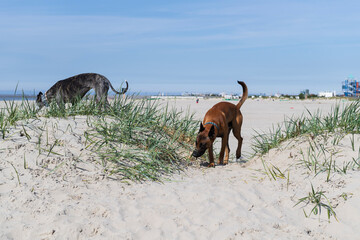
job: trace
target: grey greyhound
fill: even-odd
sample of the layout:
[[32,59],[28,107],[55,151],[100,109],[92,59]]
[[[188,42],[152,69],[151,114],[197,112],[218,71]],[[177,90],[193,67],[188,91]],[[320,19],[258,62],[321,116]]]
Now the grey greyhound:
[[84,73],[82,74],[76,75],[63,80],[61,80],[56,83],[44,94],[41,91],[37,96],[36,102],[40,109],[41,108],[48,105],[51,102],[55,100],[58,105],[69,102],[74,104],[76,101],[84,97],[84,96],[89,90],[93,89],[95,90],[96,102],[99,104],[108,104],[107,98],[109,87],[117,94],[124,94],[128,89],[128,83],[125,79],[126,88],[122,88],[121,92],[116,91],[113,87],[109,80],[105,76],[95,73]]

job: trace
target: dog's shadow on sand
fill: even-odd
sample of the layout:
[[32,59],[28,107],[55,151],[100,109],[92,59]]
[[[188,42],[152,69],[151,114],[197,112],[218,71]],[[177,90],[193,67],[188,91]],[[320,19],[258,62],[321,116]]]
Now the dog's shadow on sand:
[[[244,158],[239,158],[241,159],[237,159],[233,161],[229,161],[229,163],[225,165],[226,164],[215,164],[216,168],[218,166],[226,166],[230,164],[230,165],[233,164],[240,164],[240,165],[248,163],[249,160]],[[203,161],[201,162],[200,163],[200,167],[209,167],[209,162]]]

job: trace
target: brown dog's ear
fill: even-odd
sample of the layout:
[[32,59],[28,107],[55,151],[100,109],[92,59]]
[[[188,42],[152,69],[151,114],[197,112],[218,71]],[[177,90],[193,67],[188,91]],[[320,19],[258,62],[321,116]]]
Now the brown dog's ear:
[[204,126],[203,125],[201,121],[200,125],[200,129],[199,132],[201,132],[205,130]]
[[212,138],[214,137],[215,133],[215,128],[213,124],[209,132],[209,137]]

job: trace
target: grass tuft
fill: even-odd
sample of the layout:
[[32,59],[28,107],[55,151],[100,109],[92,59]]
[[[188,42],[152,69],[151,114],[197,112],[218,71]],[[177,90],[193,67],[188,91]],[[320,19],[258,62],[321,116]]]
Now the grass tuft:
[[116,174],[122,178],[138,181],[150,180],[159,181],[162,176],[179,171],[187,165],[187,156],[192,146],[192,141],[195,136],[198,123],[193,120],[193,115],[187,113],[184,117],[174,109],[169,110],[168,106],[165,106],[164,110],[160,111],[159,103],[144,99],[135,101],[127,99],[120,99],[118,98],[114,100],[113,106],[109,111],[110,122],[108,117],[99,117],[90,123],[91,130],[87,132],[86,137],[90,148],[99,153],[103,163],[112,167],[108,170],[111,174]]
[[[332,216],[338,221],[336,214],[328,199],[325,195],[323,191],[315,191],[313,186],[311,183],[311,193],[310,191],[306,197],[300,198],[298,202],[293,206],[295,206],[299,205],[301,203],[305,203],[305,206],[309,204],[313,204],[313,206],[309,214],[306,214],[306,213],[304,209],[304,213],[307,218],[311,216],[311,214],[318,215],[319,215],[319,219],[320,221],[320,217],[322,208],[323,208],[327,211],[328,221],[330,222],[331,215]],[[326,199],[327,203],[327,204],[323,202],[323,199]]]
[[313,138],[321,134],[331,133],[335,133],[337,134],[333,141],[334,146],[338,144],[345,134],[356,134],[360,133],[360,101],[355,101],[342,107],[341,111],[339,103],[333,107],[330,113],[322,118],[320,111],[318,111],[314,114],[307,110],[308,116],[306,117],[303,115],[299,117],[288,118],[284,120],[284,123],[276,125],[267,133],[262,133],[256,132],[252,146],[253,151],[255,155],[259,154],[262,155],[266,153],[271,149],[279,146],[284,141],[306,134]]
[[[5,108],[0,111],[0,136],[5,139],[11,126],[16,125],[16,121],[44,117],[66,118],[81,115],[88,116],[87,121],[90,130],[85,133],[88,144],[87,148],[97,153],[108,175],[115,175],[121,179],[127,179],[135,181],[143,181],[148,180],[161,181],[162,176],[183,170],[188,164],[188,155],[197,132],[198,122],[194,120],[194,115],[187,112],[178,111],[174,108],[170,109],[168,105],[162,106],[159,102],[145,99],[136,99],[132,96],[128,97],[118,96],[105,107],[97,104],[93,97],[88,95],[82,100],[77,101],[73,104],[57,104],[52,102],[49,107],[39,110],[34,102],[23,97],[22,101],[5,101]],[[50,145],[46,137],[47,149],[41,147],[42,132],[37,139],[39,155],[43,153],[60,155],[54,151],[57,141]],[[32,138],[27,132],[23,124],[21,134],[29,140]],[[26,161],[24,156],[24,168],[26,168]]]

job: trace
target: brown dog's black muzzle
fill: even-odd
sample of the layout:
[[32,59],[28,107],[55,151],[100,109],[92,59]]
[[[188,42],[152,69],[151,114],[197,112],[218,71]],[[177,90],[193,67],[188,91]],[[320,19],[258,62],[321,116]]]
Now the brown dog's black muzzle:
[[205,153],[206,149],[204,151],[200,150],[201,151],[195,150],[193,151],[192,156],[197,158],[200,157]]

